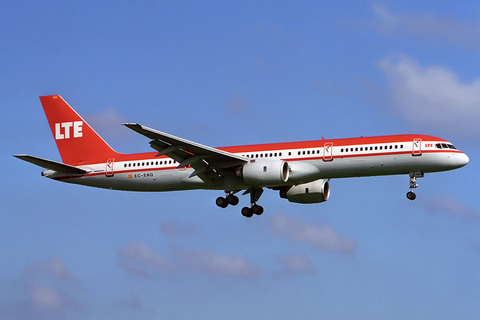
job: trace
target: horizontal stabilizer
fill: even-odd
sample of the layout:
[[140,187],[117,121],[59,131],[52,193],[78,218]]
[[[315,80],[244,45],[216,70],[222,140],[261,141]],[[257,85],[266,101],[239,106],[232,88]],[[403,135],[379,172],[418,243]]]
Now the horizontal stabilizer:
[[58,162],[41,158],[28,155],[14,155],[14,157],[18,158],[44,168],[47,169],[68,174],[85,174],[89,172],[86,170]]

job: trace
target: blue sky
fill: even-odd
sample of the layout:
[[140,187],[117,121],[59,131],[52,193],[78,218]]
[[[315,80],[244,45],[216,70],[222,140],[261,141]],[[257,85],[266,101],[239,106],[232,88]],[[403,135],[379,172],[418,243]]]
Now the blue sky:
[[[0,4],[0,69],[1,107],[0,154],[4,168],[0,185],[0,319],[267,319],[477,319],[480,312],[480,198],[478,194],[480,143],[480,8],[475,1],[407,1],[403,2],[323,1],[278,2],[158,1],[127,2],[109,1],[5,1]],[[422,177],[415,202],[407,201],[408,176],[331,180],[332,194],[327,202],[314,205],[291,204],[267,190],[259,202],[266,208],[263,216],[245,220],[238,211],[249,200],[243,197],[239,206],[219,210],[214,202],[219,192],[127,193],[58,183],[41,177],[41,169],[12,157],[20,152],[60,161],[38,95],[61,94],[119,153],[150,151],[147,139],[119,125],[123,122],[136,122],[210,146],[277,142],[406,133],[431,134],[448,140],[470,157],[470,164],[458,170]]]

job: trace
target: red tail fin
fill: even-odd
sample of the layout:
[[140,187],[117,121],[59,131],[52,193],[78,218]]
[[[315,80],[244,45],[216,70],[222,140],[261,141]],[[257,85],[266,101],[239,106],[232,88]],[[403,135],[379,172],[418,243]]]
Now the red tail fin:
[[114,158],[120,154],[116,152],[87,124],[82,117],[75,112],[60,96],[56,95],[50,96],[41,96],[40,99],[62,159],[65,164],[77,166],[86,164],[106,162],[109,158]]

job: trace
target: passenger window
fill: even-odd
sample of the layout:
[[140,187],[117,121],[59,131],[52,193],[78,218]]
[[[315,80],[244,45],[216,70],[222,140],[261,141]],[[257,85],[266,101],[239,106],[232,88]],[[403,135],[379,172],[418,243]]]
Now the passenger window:
[[391,144],[389,148],[390,149],[392,149],[393,148]]
[[375,146],[375,150],[378,150],[378,146]]

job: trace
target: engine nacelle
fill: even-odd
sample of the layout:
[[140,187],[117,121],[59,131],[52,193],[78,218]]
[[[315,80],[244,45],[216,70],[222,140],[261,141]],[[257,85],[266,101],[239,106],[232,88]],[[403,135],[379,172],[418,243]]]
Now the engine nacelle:
[[242,167],[241,171],[241,175],[247,184],[252,185],[267,187],[272,187],[281,185],[285,184],[288,180],[289,176],[289,168],[288,163],[282,160],[254,160],[246,164]]
[[330,187],[328,181],[320,179],[315,181],[303,184],[292,186],[289,190],[280,190],[280,196],[287,199],[291,202],[296,203],[302,203],[306,204],[311,203],[319,203],[328,200],[330,193]]

